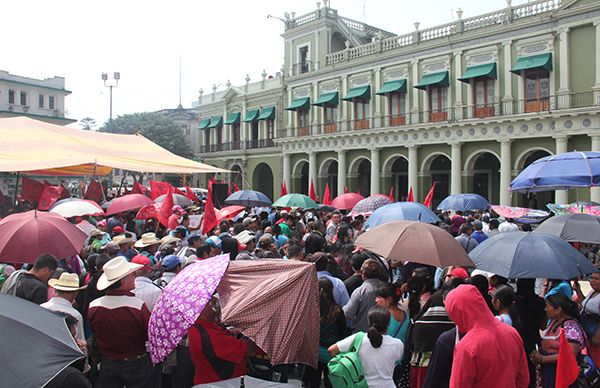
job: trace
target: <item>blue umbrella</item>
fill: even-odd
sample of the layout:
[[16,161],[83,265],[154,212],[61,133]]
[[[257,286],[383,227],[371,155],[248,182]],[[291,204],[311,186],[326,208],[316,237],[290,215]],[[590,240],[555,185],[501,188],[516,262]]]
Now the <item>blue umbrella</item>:
[[464,194],[459,194],[451,195],[447,197],[438,205],[437,209],[445,211],[454,210],[466,211],[475,210],[485,210],[489,207],[489,203],[487,199],[477,194],[466,193]]
[[584,256],[568,243],[556,236],[542,233],[511,232],[496,235],[484,241],[471,251],[469,255],[478,269],[490,272],[508,278],[533,278],[570,279],[597,271],[596,267]]
[[544,157],[535,161],[521,172],[510,184],[510,190],[518,192],[530,192],[560,190],[566,190],[571,188],[600,186],[600,152],[569,152],[557,155]]
[[372,228],[393,221],[421,221],[427,223],[435,223],[440,221],[440,218],[431,210],[420,203],[416,202],[398,202],[389,204],[376,209],[368,219],[365,225],[366,228]]
[[258,207],[269,206],[273,203],[266,195],[258,191],[250,190],[241,190],[236,192],[235,192],[229,196],[224,201],[226,205],[235,205],[249,207]]

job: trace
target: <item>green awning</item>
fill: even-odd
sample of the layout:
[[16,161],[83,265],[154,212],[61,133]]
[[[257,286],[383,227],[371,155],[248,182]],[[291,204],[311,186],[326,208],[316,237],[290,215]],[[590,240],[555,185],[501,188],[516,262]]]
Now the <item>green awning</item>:
[[305,98],[301,98],[293,100],[291,104],[285,109],[287,110],[308,110],[310,106],[310,97],[303,97]]
[[263,108],[258,118],[258,120],[273,120],[275,117],[275,107],[266,107],[264,108]]
[[221,127],[223,123],[223,121],[222,116],[213,116],[210,121],[210,126],[209,124],[208,128],[214,128]]
[[251,110],[247,110],[243,121],[246,122],[251,122],[257,120],[259,114],[259,110],[257,109],[253,109]]
[[471,79],[476,78],[482,78],[497,79],[497,71],[495,62],[489,63],[480,65],[467,67],[466,71],[462,76],[457,79],[461,81],[468,83]]
[[318,106],[337,106],[338,104],[338,92],[336,92],[338,91],[321,94],[317,100],[313,105]]
[[351,101],[355,99],[368,100],[369,100],[371,96],[370,91],[370,85],[365,85],[367,86],[356,87],[349,90],[347,94],[343,98],[343,100],[347,101]]
[[418,84],[413,87],[423,90],[425,90],[427,86],[449,86],[449,74],[447,70],[442,72],[434,73],[424,75]]
[[519,57],[516,64],[510,71],[520,76],[520,72],[524,70],[535,69],[544,69],[548,71],[552,71],[552,53],[545,53],[536,55],[524,57]]
[[406,93],[407,89],[407,84],[406,79],[402,79],[398,80],[390,81],[384,83],[384,85],[375,93],[378,95],[383,95],[391,93]]
[[211,120],[210,118],[205,118],[207,119],[203,119],[200,121],[198,129],[204,129],[208,128],[209,125]]
[[231,113],[229,114],[224,122],[224,124],[229,125],[235,124],[239,124],[240,122],[240,112],[234,112],[236,113]]

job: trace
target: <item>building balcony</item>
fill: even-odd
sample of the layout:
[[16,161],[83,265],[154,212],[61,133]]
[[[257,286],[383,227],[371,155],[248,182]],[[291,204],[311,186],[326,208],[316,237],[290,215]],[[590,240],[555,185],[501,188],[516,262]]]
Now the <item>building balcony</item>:
[[224,152],[246,150],[254,150],[271,148],[276,146],[276,145],[273,139],[254,139],[250,140],[233,142],[228,142],[217,144],[204,145],[200,145],[198,152],[201,154],[205,154],[219,152]]

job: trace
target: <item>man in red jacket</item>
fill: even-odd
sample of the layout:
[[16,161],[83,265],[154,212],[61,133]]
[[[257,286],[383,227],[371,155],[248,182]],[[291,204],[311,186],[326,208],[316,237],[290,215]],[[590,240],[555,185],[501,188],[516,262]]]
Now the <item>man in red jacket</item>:
[[473,285],[461,285],[449,293],[445,301],[445,307],[450,318],[455,322],[460,333],[466,334],[455,346],[450,384],[450,388],[524,388],[529,386],[529,374],[522,340],[514,328],[495,319],[486,304],[480,292]]

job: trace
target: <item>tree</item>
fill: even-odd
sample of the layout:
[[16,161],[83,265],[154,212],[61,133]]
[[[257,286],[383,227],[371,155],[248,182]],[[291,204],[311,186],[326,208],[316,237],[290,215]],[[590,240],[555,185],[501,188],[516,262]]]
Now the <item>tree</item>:
[[107,121],[100,129],[100,131],[124,134],[132,134],[139,133],[150,140],[173,153],[183,157],[189,158],[193,158],[193,152],[187,143],[181,130],[176,123],[161,113],[147,112],[141,113],[127,114],[114,118],[111,127]]
[[85,117],[85,118],[80,119],[78,124],[82,127],[83,130],[95,130],[95,127],[97,127],[97,123],[96,123],[95,119],[94,119],[90,117]]

